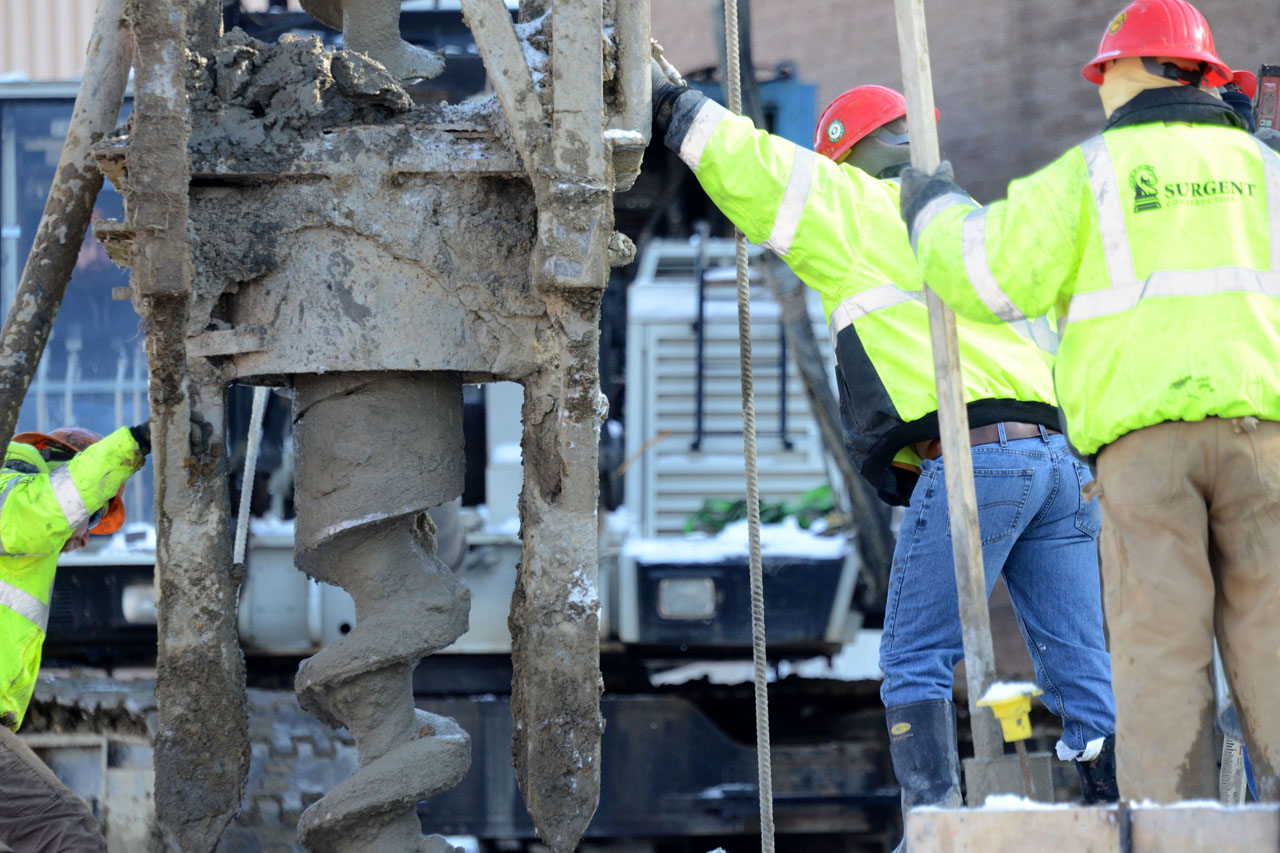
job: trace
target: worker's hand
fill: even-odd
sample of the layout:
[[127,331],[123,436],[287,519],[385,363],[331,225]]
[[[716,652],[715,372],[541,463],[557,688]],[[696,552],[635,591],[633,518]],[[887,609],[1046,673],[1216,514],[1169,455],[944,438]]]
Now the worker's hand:
[[682,80],[678,83],[674,82],[656,58],[651,58],[652,109],[654,130],[655,134],[664,134],[670,123],[676,99],[689,90]]
[[935,172],[930,174],[911,166],[904,167],[900,177],[900,205],[903,218],[910,230],[918,213],[934,198],[951,193],[964,193],[954,182],[954,173],[949,161],[943,160]]
[[143,422],[143,423],[128,428],[137,445],[144,456],[150,453],[152,448],[149,422]]

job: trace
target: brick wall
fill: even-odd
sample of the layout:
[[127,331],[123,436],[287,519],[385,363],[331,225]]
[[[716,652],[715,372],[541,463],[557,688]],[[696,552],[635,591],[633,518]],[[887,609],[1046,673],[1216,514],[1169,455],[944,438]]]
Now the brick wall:
[[[1002,195],[1008,180],[1036,169],[1100,128],[1103,116],[1095,87],[1080,76],[1079,69],[1092,56],[1106,23],[1124,4],[1118,0],[926,0],[935,96],[942,115],[940,134],[943,154],[955,163],[958,180],[982,201]],[[821,106],[852,85],[875,83],[902,88],[893,7],[889,0],[758,0],[752,5],[753,47],[758,72],[767,77],[780,61],[795,62],[800,78],[817,84]],[[1260,63],[1280,64],[1280,4],[1275,0],[1203,0],[1198,4],[1213,29],[1220,54],[1233,67],[1256,70]],[[677,68],[692,69],[716,64],[711,15],[720,15],[719,4],[705,0],[651,0],[654,33]]]

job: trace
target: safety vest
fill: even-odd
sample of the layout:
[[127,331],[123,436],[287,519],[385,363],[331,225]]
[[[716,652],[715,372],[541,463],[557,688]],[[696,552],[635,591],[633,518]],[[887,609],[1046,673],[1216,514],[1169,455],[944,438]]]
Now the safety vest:
[[31,445],[10,442],[4,468],[0,470],[0,723],[16,731],[22,722],[34,688],[48,619],[52,587],[59,553],[77,527],[112,498],[132,473],[142,467],[143,457],[128,428],[121,428],[78,454],[67,463],[52,468]]
[[[838,165],[815,152],[756,129],[750,120],[733,114],[711,100],[686,94],[677,101],[665,142],[687,163],[710,198],[751,240],[773,250],[821,299],[835,350],[846,445],[858,469],[888,504],[907,504],[918,475],[914,443],[938,438],[936,385],[922,277],[899,213],[898,182],[879,180],[854,167]],[[1059,427],[1049,365],[1057,343],[1055,330],[1043,319],[1013,327],[964,322],[958,324],[964,394],[972,427],[1013,420]]]
[[1280,156],[1242,129],[1220,124],[1150,121],[1116,127],[1084,142],[1042,170],[1010,184],[1008,198],[981,209],[957,194],[933,199],[913,218],[912,232],[927,279],[960,314],[988,322],[1015,321],[1056,307],[1063,322],[1055,370],[1056,389],[1073,446],[1089,456],[1127,432],[1163,422],[1249,416],[1280,421]]

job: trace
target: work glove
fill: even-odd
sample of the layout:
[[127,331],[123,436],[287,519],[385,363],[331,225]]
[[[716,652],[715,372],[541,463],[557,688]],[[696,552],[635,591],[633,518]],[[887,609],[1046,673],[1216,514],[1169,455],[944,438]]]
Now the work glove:
[[1255,137],[1259,139],[1278,152],[1280,152],[1280,132],[1273,128],[1264,128],[1254,133]]
[[910,232],[917,214],[933,199],[949,193],[965,194],[955,183],[953,170],[949,161],[943,160],[935,172],[930,174],[911,166],[904,167],[900,177],[900,207],[903,218]]
[[144,423],[129,427],[129,431],[137,444],[143,456],[149,455],[152,448],[149,422],[142,422]]
[[652,112],[653,127],[656,134],[664,134],[670,125],[676,100],[690,90],[682,79],[678,82],[673,81],[656,58],[651,58]]

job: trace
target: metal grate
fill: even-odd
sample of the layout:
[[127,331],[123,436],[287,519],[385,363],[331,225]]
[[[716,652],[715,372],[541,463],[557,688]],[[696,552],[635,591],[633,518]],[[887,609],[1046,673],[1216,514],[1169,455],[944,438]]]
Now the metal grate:
[[[655,442],[627,470],[626,502],[639,536],[680,535],[688,516],[699,509],[707,498],[742,499],[744,468],[732,240],[707,240],[703,314],[701,441],[694,447],[698,423],[698,297],[696,248],[682,241],[653,240],[640,261],[640,271],[629,292],[626,437],[628,459],[651,441]],[[795,368],[784,360],[779,308],[762,284],[753,288],[752,328],[755,362],[761,500],[790,500],[828,480],[819,433]],[[810,310],[823,354],[830,360],[830,345],[818,296],[811,293]],[[782,384],[781,364],[786,364],[787,382]]]

